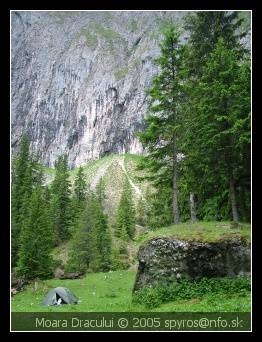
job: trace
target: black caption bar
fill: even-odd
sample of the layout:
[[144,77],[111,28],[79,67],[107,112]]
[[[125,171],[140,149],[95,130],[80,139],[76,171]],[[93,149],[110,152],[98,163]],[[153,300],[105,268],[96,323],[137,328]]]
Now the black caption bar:
[[251,331],[251,313],[247,312],[242,312],[202,313],[198,312],[190,313],[185,312],[181,313],[146,313],[142,312],[136,313],[87,313],[31,313],[13,312],[11,315],[11,331]]

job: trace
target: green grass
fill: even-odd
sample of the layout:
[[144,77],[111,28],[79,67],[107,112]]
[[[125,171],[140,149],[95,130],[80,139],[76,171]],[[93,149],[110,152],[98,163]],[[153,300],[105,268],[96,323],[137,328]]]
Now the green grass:
[[[125,165],[129,174],[130,171],[130,176],[133,180],[136,173],[135,168],[136,168],[136,164],[139,160],[141,158],[139,155],[131,154],[121,154],[123,155],[115,154],[111,154],[98,159],[89,161],[85,164],[82,165],[88,184],[91,180],[93,176],[94,177],[97,171],[100,167],[104,167],[107,163],[120,158],[123,157],[125,158]],[[43,167],[43,170],[44,174],[54,176],[55,174],[55,168]],[[75,178],[79,169],[79,167],[77,167],[69,171],[70,176],[70,180],[73,181]]]
[[248,242],[250,242],[250,235],[251,231],[250,224],[246,223],[245,224],[241,224],[240,228],[230,228],[230,222],[205,222],[201,221],[194,224],[190,223],[183,223],[162,228],[152,231],[150,231],[146,234],[141,235],[136,238],[136,243],[140,244],[157,237],[165,237],[172,236],[181,239],[192,241],[192,240],[206,242],[216,242],[227,238],[234,237],[240,237],[244,238]]
[[139,162],[141,160],[141,156],[136,154],[129,153],[125,153],[127,154],[124,154],[125,158],[126,161],[130,161],[130,160],[135,162]]
[[[73,280],[64,280],[54,279],[41,282],[35,292],[33,285],[27,287],[25,291],[19,293],[12,298],[11,303],[13,312],[105,312],[126,312],[130,311],[135,312],[145,311],[168,312],[183,312],[236,311],[250,311],[250,295],[245,296],[237,294],[209,294],[200,298],[192,298],[188,300],[178,300],[163,304],[156,308],[149,309],[142,305],[136,304],[132,304],[132,290],[135,278],[135,272],[131,271],[114,271],[116,272],[104,273],[88,274],[85,278]],[[48,291],[57,286],[63,286],[69,288],[78,297],[81,302],[77,305],[51,306],[42,306],[41,303]]]
[[[79,311],[87,312],[118,311],[128,311],[129,307],[131,304],[131,297],[133,282],[134,284],[135,273],[133,272],[115,271],[117,272],[89,274],[84,279],[70,280],[63,280],[55,279],[44,281],[36,292],[33,291],[33,286],[27,288],[27,290],[18,294],[12,298],[12,310],[15,311]],[[78,305],[69,305],[58,307],[50,307],[42,306],[41,302],[49,290],[58,286],[68,287],[81,301]]]
[[[90,182],[92,178],[96,173],[98,169],[102,166],[103,166],[108,162],[113,160],[117,155],[112,154],[108,156],[106,156],[100,159],[92,160],[82,165],[88,183]],[[73,181],[76,176],[79,169],[79,167],[77,167],[70,171],[70,177]]]
[[156,308],[151,310],[155,312],[251,312],[250,295],[242,296],[237,295],[239,294],[229,295],[214,295],[210,294],[200,298],[193,298],[189,300],[182,300],[174,302],[167,303],[160,306]]
[[124,158],[125,167],[130,178],[133,182],[135,184],[139,187],[142,192],[143,195],[145,195],[147,190],[150,185],[148,182],[149,181],[142,180],[144,181],[140,181],[139,182],[138,177],[142,177],[145,173],[145,171],[139,170],[137,170],[137,168],[138,164],[141,159],[141,157],[140,155],[130,154],[125,154],[125,160]]

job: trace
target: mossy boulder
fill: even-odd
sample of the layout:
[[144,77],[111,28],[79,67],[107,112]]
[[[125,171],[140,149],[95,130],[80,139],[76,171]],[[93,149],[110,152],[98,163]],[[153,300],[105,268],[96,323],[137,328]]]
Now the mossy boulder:
[[203,242],[192,240],[184,240],[168,236],[170,237],[157,237],[148,241],[141,246],[138,252],[139,265],[134,287],[134,292],[145,286],[154,286],[160,283],[168,283],[180,278],[195,279],[203,277],[231,277],[250,273],[250,243],[238,236],[225,238],[214,242]]

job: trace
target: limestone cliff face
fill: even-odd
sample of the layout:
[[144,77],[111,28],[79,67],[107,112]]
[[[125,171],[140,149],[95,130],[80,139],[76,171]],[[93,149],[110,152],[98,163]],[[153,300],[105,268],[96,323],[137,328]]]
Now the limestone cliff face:
[[12,147],[16,151],[22,132],[26,131],[30,137],[32,150],[39,153],[46,165],[51,167],[59,154],[68,153],[70,167],[77,166],[91,159],[95,159],[110,153],[126,152],[141,153],[143,149],[135,137],[134,132],[143,128],[143,119],[147,110],[147,97],[145,91],[157,70],[153,63],[153,58],[159,54],[159,36],[164,25],[171,19],[179,24],[183,12],[21,12],[12,12],[12,59],[11,63],[12,127]]

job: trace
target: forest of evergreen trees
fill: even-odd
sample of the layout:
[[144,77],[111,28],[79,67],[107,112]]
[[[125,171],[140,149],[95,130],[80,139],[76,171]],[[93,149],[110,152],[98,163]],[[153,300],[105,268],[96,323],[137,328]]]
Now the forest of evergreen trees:
[[[43,166],[29,150],[29,140],[25,134],[21,142],[20,151],[13,162],[12,177],[12,265],[16,270],[18,276],[23,276],[29,279],[52,277],[55,264],[51,257],[51,251],[57,246],[64,242],[70,241],[69,259],[66,266],[66,271],[84,273],[88,270],[95,271],[108,271],[122,266],[120,258],[112,243],[112,235],[103,206],[105,195],[103,180],[102,178],[93,192],[87,187],[83,167],[79,167],[73,186],[69,180],[69,171],[66,155],[60,156],[55,165],[55,177],[50,186],[44,185]],[[130,187],[126,180],[117,213],[115,234],[120,240],[127,241],[133,238],[135,225],[135,218]]]
[[[53,277],[54,263],[51,252],[54,248],[64,242],[70,241],[69,259],[66,268],[68,272],[107,271],[125,266],[121,263],[121,253],[125,253],[125,244],[134,238],[136,223],[153,229],[188,220],[229,220],[237,222],[250,220],[250,171],[251,119],[250,96],[250,54],[241,43],[245,33],[241,28],[242,19],[238,18],[238,12],[197,12],[186,17],[185,28],[189,35],[187,41],[182,41],[180,31],[172,25],[166,30],[161,45],[161,53],[155,62],[159,67],[159,73],[154,79],[148,93],[150,101],[149,114],[146,119],[146,129],[142,132],[137,133],[146,151],[140,162],[139,169],[144,171],[143,179],[148,180],[152,186],[146,195],[146,201],[141,200],[136,207],[133,202],[129,180],[125,180],[115,219],[115,225],[111,227],[104,209],[105,192],[102,178],[93,192],[89,189],[86,182],[83,167],[79,168],[73,185],[70,181],[66,155],[59,156],[55,166],[55,177],[50,186],[44,184],[43,166],[38,157],[29,151],[30,142],[27,136],[23,134],[19,152],[12,161],[11,215],[12,219],[12,267],[16,269],[18,275],[31,279]],[[117,249],[113,242],[116,238],[120,242]]]
[[250,51],[241,43],[246,34],[242,28],[242,20],[237,12],[200,12],[196,14],[189,14],[186,18],[184,26],[189,35],[186,43],[182,41],[180,31],[175,27],[170,27],[165,33],[164,39],[161,43],[161,56],[155,61],[161,71],[153,80],[152,86],[148,91],[150,100],[149,114],[146,119],[147,129],[138,135],[147,152],[139,167],[148,173],[147,179],[153,183],[157,191],[149,195],[151,206],[148,222],[153,227],[189,220],[233,220],[237,222],[250,220],[251,138],[250,67]]

